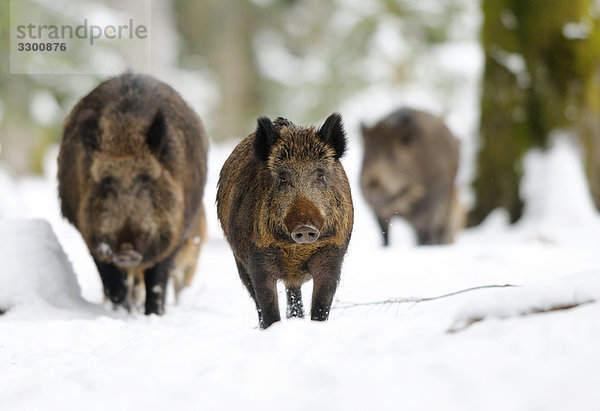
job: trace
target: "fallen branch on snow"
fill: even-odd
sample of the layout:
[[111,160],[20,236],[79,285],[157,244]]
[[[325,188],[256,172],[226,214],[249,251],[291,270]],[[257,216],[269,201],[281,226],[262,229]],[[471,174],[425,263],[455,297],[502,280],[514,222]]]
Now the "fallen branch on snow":
[[389,304],[416,303],[437,300],[480,289],[497,288],[518,287],[517,285],[509,284],[497,284],[493,285],[486,285],[473,287],[434,297],[420,297],[398,298],[392,298],[380,301],[359,303],[350,303],[352,302],[336,304],[332,309],[344,309],[368,306],[375,306]]
[[453,332],[460,331],[484,320],[516,318],[539,314],[543,314],[568,310],[595,302],[600,301],[600,276],[598,271],[588,271],[521,287],[503,292],[499,292],[492,295],[475,295],[466,302],[462,309],[458,310],[448,331]]
[[[567,303],[546,308],[538,308],[532,307],[530,310],[519,313],[516,317],[524,317],[529,315],[534,314],[548,313],[556,311],[568,310],[574,308],[587,304],[595,302],[595,300],[588,300],[577,303]],[[447,331],[449,333],[455,333],[463,330],[469,327],[474,324],[482,321],[486,319],[486,317],[472,317],[462,323],[463,324],[459,323],[450,327]],[[498,317],[501,319],[506,317]]]

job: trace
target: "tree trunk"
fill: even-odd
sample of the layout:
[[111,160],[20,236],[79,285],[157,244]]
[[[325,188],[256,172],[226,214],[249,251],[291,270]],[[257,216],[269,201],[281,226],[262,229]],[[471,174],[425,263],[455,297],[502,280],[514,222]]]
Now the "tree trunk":
[[474,183],[477,203],[470,215],[470,225],[478,224],[494,209],[500,207],[507,209],[513,222],[521,216],[523,205],[518,193],[522,169],[522,155],[533,146],[547,147],[549,134],[554,130],[573,131],[581,140],[585,152],[586,170],[596,205],[600,207],[600,20],[592,15],[593,0],[483,0],[484,21],[482,40],[485,51],[485,68],[481,106],[481,135],[482,143],[477,162],[478,173]]
[[176,19],[183,39],[184,54],[197,56],[214,72],[220,93],[220,99],[213,125],[214,133],[211,137],[217,140],[246,136],[254,124],[254,115],[263,105],[264,91],[257,88],[256,81],[258,77],[253,48],[254,37],[259,27],[259,17],[252,2],[241,2],[234,0],[216,0],[188,1],[178,0],[175,4]]

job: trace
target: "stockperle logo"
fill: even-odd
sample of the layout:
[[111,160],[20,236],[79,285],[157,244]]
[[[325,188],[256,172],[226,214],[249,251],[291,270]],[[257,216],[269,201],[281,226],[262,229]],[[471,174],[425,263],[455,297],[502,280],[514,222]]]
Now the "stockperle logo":
[[106,3],[71,0],[10,0],[10,74],[88,74],[111,75],[130,69],[140,72],[151,72],[151,38],[150,18],[151,14],[151,0],[123,0],[119,2],[112,2],[110,8]]

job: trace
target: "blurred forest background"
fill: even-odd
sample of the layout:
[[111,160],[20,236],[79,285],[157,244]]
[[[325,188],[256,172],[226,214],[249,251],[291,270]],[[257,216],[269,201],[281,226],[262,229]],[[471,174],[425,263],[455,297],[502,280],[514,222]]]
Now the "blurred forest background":
[[[287,116],[298,124],[317,123],[350,101],[359,106],[364,98],[363,120],[371,121],[410,100],[411,86],[417,84],[425,105],[455,124],[463,141],[472,141],[462,158],[473,163],[469,183],[473,183],[471,224],[479,224],[495,207],[505,207],[515,222],[524,208],[518,196],[522,156],[532,147],[547,147],[554,132],[568,133],[580,144],[594,201],[600,205],[600,0],[201,0],[152,0],[151,46],[152,50],[152,73],[181,92],[203,118],[213,142],[236,141],[253,130],[256,116]],[[76,101],[104,79],[96,75],[10,75],[9,70],[9,0],[0,0],[0,163],[17,175],[41,173],[45,152],[59,141],[62,121]],[[94,3],[83,0],[77,4],[93,9],[137,11],[125,1],[109,0]],[[370,99],[386,93],[389,105],[383,112],[369,109]],[[136,53],[120,57],[123,68],[135,66]],[[471,130],[460,126],[470,117],[476,117]],[[47,7],[47,1],[34,1],[38,7]],[[476,83],[475,94],[464,92]],[[394,104],[397,94],[407,98]],[[476,56],[475,64],[465,56]]]

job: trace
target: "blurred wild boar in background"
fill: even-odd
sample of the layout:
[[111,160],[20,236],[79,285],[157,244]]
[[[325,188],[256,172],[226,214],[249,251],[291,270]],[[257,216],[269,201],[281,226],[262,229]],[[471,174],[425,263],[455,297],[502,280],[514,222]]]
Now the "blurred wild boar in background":
[[104,294],[115,306],[122,306],[130,310],[143,295],[141,283],[145,283],[145,314],[163,314],[168,278],[172,277],[177,293],[190,282],[195,271],[199,252],[206,235],[206,222],[202,200],[206,176],[208,142],[202,123],[195,113],[171,87],[149,76],[128,73],[105,81],[78,102],[65,121],[58,162],[58,177],[62,214],[79,230],[93,257],[103,282]]
[[340,160],[346,150],[346,139],[340,114],[332,114],[319,129],[299,127],[284,118],[278,118],[273,122],[266,117],[258,118],[257,129],[236,147],[222,168],[218,185],[217,206],[219,220],[235,257],[240,278],[255,302],[261,328],[265,328],[280,320],[276,282],[283,279],[287,294],[287,317],[304,317],[300,285],[313,278],[311,320],[327,320],[340,275],[342,262],[348,246],[353,225],[353,206],[349,184]]
[[459,204],[454,183],[459,161],[459,142],[451,133],[442,120],[428,113],[408,108],[401,108],[385,117],[371,127],[362,125],[364,152],[360,184],[363,195],[374,212],[381,229],[385,246],[389,245],[389,231],[390,221],[395,215],[405,218],[416,231],[418,245],[435,244],[447,244],[453,242],[456,231],[460,229],[464,223],[464,214]]

